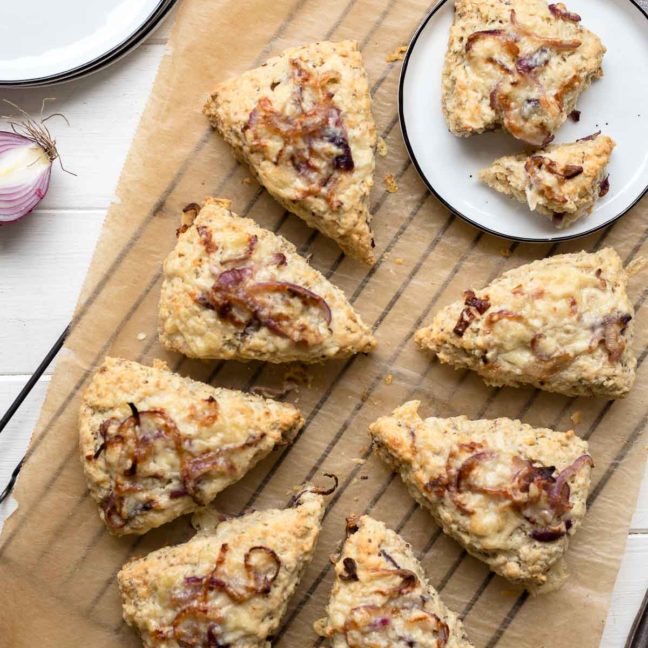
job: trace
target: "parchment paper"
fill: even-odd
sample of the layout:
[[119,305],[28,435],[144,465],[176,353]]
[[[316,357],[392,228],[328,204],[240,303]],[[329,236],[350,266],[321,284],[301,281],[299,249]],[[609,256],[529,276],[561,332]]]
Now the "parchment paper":
[[[449,606],[465,616],[467,629],[476,646],[539,647],[597,647],[637,494],[646,452],[648,316],[644,304],[645,280],[636,279],[631,290],[637,309],[638,380],[630,396],[619,402],[567,398],[526,389],[489,389],[476,376],[432,363],[413,345],[412,334],[436,310],[470,287],[479,287],[500,272],[548,254],[613,245],[626,261],[648,251],[647,199],[613,227],[588,238],[559,245],[514,245],[481,233],[449,214],[425,189],[405,154],[397,123],[395,100],[400,63],[386,61],[386,54],[405,43],[430,6],[425,0],[184,0],[177,15],[169,54],[164,59],[120,182],[117,203],[112,206],[79,303],[73,329],[54,376],[15,495],[20,507],[6,524],[0,542],[0,644],[4,647],[138,646],[137,636],[122,622],[115,574],[127,559],[192,536],[186,518],[139,538],[113,539],[105,532],[86,490],[77,453],[76,417],[81,390],[106,353],[146,362],[162,357],[180,373],[228,387],[281,386],[286,368],[258,364],[200,363],[165,354],[156,343],[156,313],[162,260],[173,246],[180,208],[209,194],[232,198],[235,210],[282,234],[313,256],[312,263],[344,289],[366,321],[373,324],[380,346],[375,354],[307,369],[313,383],[292,397],[307,416],[307,426],[292,446],[273,455],[216,500],[226,513],[286,504],[288,488],[325,471],[338,473],[342,485],[331,499],[317,553],[295,595],[275,645],[309,647],[317,641],[311,623],[323,613],[332,581],[329,558],[343,535],[345,515],[366,512],[388,523],[415,546],[431,579]],[[530,423],[565,430],[573,426],[570,416],[580,411],[576,432],[589,439],[595,463],[589,514],[569,550],[570,579],[560,592],[534,599],[489,572],[438,531],[428,515],[415,507],[400,482],[368,453],[367,424],[413,396],[424,401],[423,414],[519,417]],[[376,121],[390,152],[378,161],[373,199],[378,262],[372,270],[340,256],[336,246],[284,211],[254,183],[243,182],[249,175],[207,125],[199,110],[215,81],[249,68],[286,47],[326,38],[356,38],[361,44],[373,89]],[[381,178],[393,172],[400,188],[396,194],[385,193]]]

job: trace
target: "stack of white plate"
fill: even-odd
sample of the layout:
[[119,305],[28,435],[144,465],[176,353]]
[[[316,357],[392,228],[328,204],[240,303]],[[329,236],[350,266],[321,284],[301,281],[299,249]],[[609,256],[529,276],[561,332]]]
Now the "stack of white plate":
[[6,0],[0,3],[0,87],[34,86],[51,84],[78,78],[110,64],[131,50],[155,29],[178,0],[21,0],[17,2]]

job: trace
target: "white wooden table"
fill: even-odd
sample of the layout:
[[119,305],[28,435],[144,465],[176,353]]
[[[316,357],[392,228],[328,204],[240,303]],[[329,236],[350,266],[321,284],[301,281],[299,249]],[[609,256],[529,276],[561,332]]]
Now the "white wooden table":
[[[51,123],[66,167],[76,173],[77,178],[55,170],[49,192],[37,211],[19,223],[0,228],[0,415],[5,411],[69,321],[124,161],[166,45],[170,22],[165,25],[127,58],[91,77],[53,88],[12,91],[0,90],[0,98],[7,98],[30,112],[38,113],[43,97],[56,97],[51,109],[65,114],[71,123],[69,129],[63,122]],[[648,471],[631,527],[601,646],[605,648],[621,648],[648,585]],[[0,491],[4,487],[14,467],[23,455],[43,401],[53,367],[50,367],[0,437]],[[11,508],[10,504],[0,505],[0,525]]]

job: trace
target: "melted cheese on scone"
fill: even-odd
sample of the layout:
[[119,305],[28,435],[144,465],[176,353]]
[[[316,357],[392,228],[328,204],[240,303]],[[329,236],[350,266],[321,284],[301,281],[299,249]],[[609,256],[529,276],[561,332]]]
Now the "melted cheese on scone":
[[100,516],[112,534],[143,533],[207,504],[222,490],[238,480],[277,445],[287,443],[304,422],[296,407],[237,391],[212,387],[172,373],[162,362],[152,368],[126,360],[107,358],[86,389],[79,415],[81,457],[90,492],[99,506]]
[[466,417],[421,419],[418,413],[419,401],[412,401],[395,410],[391,416],[381,418],[370,427],[375,448],[382,459],[399,472],[414,498],[430,511],[445,533],[457,540],[468,552],[487,563],[493,571],[509,579],[543,591],[560,586],[566,575],[562,558],[567,549],[569,536],[575,532],[585,514],[592,462],[588,454],[588,445],[571,431],[566,433],[537,428],[506,418],[470,421]]
[[628,392],[634,380],[636,361],[632,348],[634,308],[626,292],[628,277],[616,252],[609,247],[594,253],[583,252],[553,256],[509,271],[479,291],[467,290],[463,298],[439,311],[429,326],[416,332],[416,342],[420,347],[431,351],[443,362],[476,371],[490,385],[527,385],[568,395],[620,397]]
[[261,184],[286,208],[337,242],[344,252],[369,263],[374,263],[372,235],[369,226],[369,192],[372,185],[375,161],[376,129],[372,114],[368,80],[357,44],[351,40],[338,43],[322,42],[290,49],[268,61],[262,66],[217,86],[203,110],[211,123],[249,166]]
[[466,136],[492,129],[501,125],[517,138],[538,146],[547,144],[572,110],[579,95],[593,79],[602,76],[601,64],[605,49],[598,37],[580,25],[580,17],[568,11],[562,3],[548,4],[543,0],[456,0],[454,20],[451,28],[443,75],[443,111],[451,131],[457,135]]
[[461,622],[456,615],[446,607],[435,590],[428,581],[421,565],[415,557],[411,547],[397,534],[378,521],[368,516],[347,518],[347,537],[335,565],[335,581],[327,609],[327,617],[315,623],[316,632],[330,639],[332,648],[405,648],[413,646],[420,648],[470,648],[472,644],[467,639]]
[[584,215],[589,214],[598,198],[606,194],[609,188],[606,167],[615,144],[609,136],[597,134],[572,143],[550,146],[531,155],[516,155],[499,158],[490,166],[480,172],[480,179],[499,192],[515,197],[519,201],[527,204],[529,208],[549,217],[558,228],[566,227]]
[[213,530],[200,532],[186,543],[161,549],[126,564],[118,574],[125,622],[138,630],[146,648],[175,648],[225,646],[232,648],[266,648],[270,646],[269,638],[276,630],[304,569],[311,559],[320,530],[324,508],[323,497],[304,491],[293,508],[256,512],[222,522]]
[[229,210],[229,201],[208,199],[191,224],[185,223],[181,229],[176,247],[165,261],[160,306],[160,340],[165,347],[191,357],[251,360],[255,359],[273,362],[315,362],[372,350],[376,343],[370,331],[351,307],[342,292],[298,255],[293,245],[281,237],[261,228],[251,220],[238,217]]

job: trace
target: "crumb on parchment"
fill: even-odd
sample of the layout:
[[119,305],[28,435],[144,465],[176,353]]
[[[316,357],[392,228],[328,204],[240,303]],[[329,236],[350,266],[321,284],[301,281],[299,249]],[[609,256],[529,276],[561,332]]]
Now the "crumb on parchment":
[[503,257],[508,258],[511,256],[511,252],[510,248],[502,248],[500,251],[500,255]]
[[253,179],[251,177],[247,176],[241,180],[241,183],[246,185],[250,185],[253,183]]
[[387,374],[384,378],[384,382],[386,385],[390,385],[393,383],[394,377],[392,374]]
[[387,144],[383,138],[379,136],[378,140],[376,150],[378,154],[382,157],[386,157],[388,153],[388,148]]
[[407,45],[403,45],[398,47],[386,56],[386,62],[394,62],[403,60],[407,51],[408,47]]
[[145,332],[139,332],[136,337],[138,339],[136,340],[142,341],[146,339],[147,335]]
[[394,193],[398,191],[398,185],[395,177],[392,173],[388,173],[390,174],[385,175],[383,179],[386,191],[390,193]]
[[571,414],[570,418],[572,422],[576,425],[580,424],[582,420],[582,414],[580,410],[576,410]]

